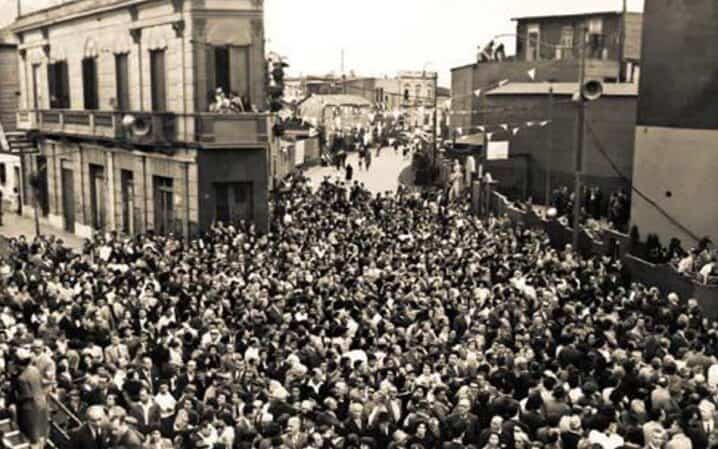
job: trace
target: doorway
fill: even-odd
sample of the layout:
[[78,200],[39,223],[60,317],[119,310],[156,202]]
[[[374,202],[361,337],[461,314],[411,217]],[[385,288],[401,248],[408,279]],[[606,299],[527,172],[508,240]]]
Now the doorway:
[[122,230],[125,234],[132,235],[134,234],[134,186],[133,172],[132,171],[123,169],[121,172],[121,196],[122,218]]
[[100,165],[93,164],[89,164],[90,190],[91,199],[90,199],[92,227],[96,230],[100,230],[104,228],[105,224],[105,190],[104,167]]
[[49,194],[48,189],[47,160],[45,156],[37,156],[36,163],[37,161],[37,190],[36,192],[39,209],[43,217],[47,217],[49,214]]
[[166,234],[173,231],[173,178],[154,176],[153,180],[154,194],[154,226],[155,232],[162,234]]
[[216,202],[215,219],[222,222],[232,224],[236,224],[243,220],[250,221],[254,218],[253,197],[253,187],[251,182],[238,182],[234,183],[215,183],[214,186]]
[[61,178],[62,200],[64,231],[75,233],[75,212],[74,207],[75,203],[74,198],[74,175],[70,161],[63,160],[61,163]]

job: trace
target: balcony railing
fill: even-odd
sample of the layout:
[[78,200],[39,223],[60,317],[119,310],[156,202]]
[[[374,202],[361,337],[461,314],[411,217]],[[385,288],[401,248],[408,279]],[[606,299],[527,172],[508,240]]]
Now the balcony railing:
[[[162,112],[133,112],[72,110],[51,109],[53,110],[27,110],[17,112],[17,129],[28,131],[33,130],[41,134],[71,136],[82,138],[106,140],[115,140],[143,145],[162,145],[166,146],[186,144],[206,148],[254,148],[267,146],[272,138],[272,115],[265,113],[248,113],[226,114],[207,113],[181,114]],[[134,119],[129,122],[122,120],[129,115]]]

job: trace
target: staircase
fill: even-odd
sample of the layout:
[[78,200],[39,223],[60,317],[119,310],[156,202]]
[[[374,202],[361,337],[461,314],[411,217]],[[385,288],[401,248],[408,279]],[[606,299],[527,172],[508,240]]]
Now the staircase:
[[0,420],[0,440],[4,449],[25,449],[30,447],[29,441],[27,439],[16,427],[10,419]]
[[[82,424],[79,418],[69,411],[55,395],[49,395],[50,405],[50,434],[45,446],[51,449],[75,449],[70,447],[71,438],[70,434]],[[9,419],[4,419],[0,421],[0,448],[5,449],[29,449],[30,445],[29,441],[17,428],[13,420]]]

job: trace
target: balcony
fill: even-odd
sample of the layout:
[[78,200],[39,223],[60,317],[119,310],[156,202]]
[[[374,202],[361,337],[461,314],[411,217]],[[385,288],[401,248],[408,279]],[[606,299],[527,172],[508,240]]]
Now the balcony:
[[54,109],[22,111],[17,112],[17,126],[19,130],[34,131],[40,134],[76,137],[86,139],[111,141],[116,140],[137,145],[160,146],[187,145],[202,148],[253,148],[264,147],[270,143],[272,132],[272,118],[270,114],[264,113],[219,114],[213,113],[179,114],[163,112],[134,112],[67,110]]

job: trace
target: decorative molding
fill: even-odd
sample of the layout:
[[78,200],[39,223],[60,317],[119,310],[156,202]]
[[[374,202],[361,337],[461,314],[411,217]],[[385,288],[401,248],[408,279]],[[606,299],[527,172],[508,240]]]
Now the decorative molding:
[[136,28],[134,29],[130,29],[129,33],[131,37],[134,44],[139,44],[141,39],[142,32],[142,28]]
[[173,8],[175,13],[179,13],[182,12],[184,1],[185,0],[171,0]]
[[50,55],[50,45],[49,43],[47,44],[42,45],[42,51],[45,57],[49,59]]
[[175,33],[175,35],[178,39],[184,35],[185,27],[185,21],[183,20],[174,21],[171,25]]
[[203,18],[196,18],[193,22],[193,38],[197,40],[201,40],[206,34],[207,28],[207,20]]
[[49,38],[49,30],[47,27],[43,27],[41,30],[42,36],[44,40],[48,40]]
[[255,20],[251,20],[252,34],[253,36],[257,37],[261,37],[263,33],[263,21],[260,19],[253,19]]
[[27,55],[27,50],[23,48],[21,49],[19,49],[19,54],[22,59],[25,60]]
[[138,19],[138,9],[137,5],[133,5],[135,4],[131,5],[128,7],[130,15],[132,21],[137,21]]

